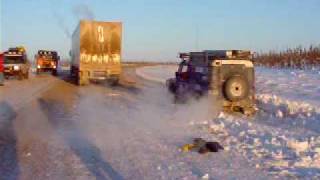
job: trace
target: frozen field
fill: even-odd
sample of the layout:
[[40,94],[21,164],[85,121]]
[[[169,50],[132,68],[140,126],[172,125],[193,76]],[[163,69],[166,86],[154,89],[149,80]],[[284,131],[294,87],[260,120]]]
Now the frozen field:
[[[262,68],[256,68],[256,80],[257,98],[259,111],[255,117],[249,118],[238,115],[230,115],[221,113],[214,119],[192,121],[187,123],[198,128],[207,129],[207,136],[216,138],[233,153],[239,153],[246,157],[250,163],[254,164],[255,168],[265,171],[272,175],[282,177],[315,178],[320,178],[320,91],[320,71],[285,70]],[[146,67],[137,70],[137,74],[146,79],[158,82],[164,84],[166,79],[174,76],[176,66],[156,66],[152,67]]]
[[[56,77],[46,74],[37,76],[31,75],[29,80],[20,81],[14,80],[5,81],[5,86],[0,87],[0,179],[51,179],[55,180],[68,179],[179,179],[272,179],[276,177],[283,179],[294,177],[303,178],[320,178],[319,100],[316,99],[319,94],[319,76],[318,72],[286,71],[258,68],[257,73],[258,104],[259,110],[255,117],[249,118],[237,114],[231,115],[222,113],[206,98],[186,104],[173,104],[172,95],[168,93],[164,84],[166,78],[173,77],[176,66],[151,66],[136,69],[133,67],[124,69],[124,74],[119,86],[114,87],[103,83],[80,87],[73,85],[66,74]],[[198,137],[220,142],[226,150],[220,152],[201,155],[196,152],[181,152],[180,147]]]

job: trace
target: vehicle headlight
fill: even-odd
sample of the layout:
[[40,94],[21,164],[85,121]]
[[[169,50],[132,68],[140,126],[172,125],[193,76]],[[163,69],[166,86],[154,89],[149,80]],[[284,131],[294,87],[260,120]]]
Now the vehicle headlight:
[[20,67],[16,65],[12,68],[15,70],[20,70]]
[[40,69],[41,67],[42,66],[38,65],[37,68]]
[[53,68],[56,69],[56,66],[54,64]]

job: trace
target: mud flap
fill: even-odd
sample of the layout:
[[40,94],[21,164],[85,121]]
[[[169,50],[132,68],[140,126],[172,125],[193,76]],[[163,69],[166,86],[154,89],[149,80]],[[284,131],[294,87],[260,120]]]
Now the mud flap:
[[78,80],[77,84],[80,86],[84,86],[89,84],[89,79],[88,72],[86,71],[82,71],[84,72],[79,72],[78,75],[77,82]]

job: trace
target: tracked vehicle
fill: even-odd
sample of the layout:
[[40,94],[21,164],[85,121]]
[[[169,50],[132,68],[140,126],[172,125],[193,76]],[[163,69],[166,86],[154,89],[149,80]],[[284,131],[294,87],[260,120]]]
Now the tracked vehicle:
[[189,98],[194,96],[199,97],[208,95],[216,97],[216,103],[220,104],[225,110],[238,111],[249,115],[255,113],[255,77],[254,66],[252,60],[252,55],[250,51],[234,50],[209,50],[201,52],[181,53],[180,57],[182,60],[179,65],[178,71],[176,73],[174,78],[167,80],[167,86],[170,92],[172,92],[175,96],[175,101],[185,101]]

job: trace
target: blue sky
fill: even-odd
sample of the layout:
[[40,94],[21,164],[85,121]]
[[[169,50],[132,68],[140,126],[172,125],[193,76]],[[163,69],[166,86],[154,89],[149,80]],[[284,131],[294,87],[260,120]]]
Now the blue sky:
[[80,18],[87,18],[85,14],[75,13],[75,9],[86,7],[93,13],[96,20],[109,21],[123,21],[123,58],[135,60],[176,60],[177,53],[181,51],[189,51],[209,49],[250,49],[257,51],[277,50],[300,45],[305,46],[312,44],[320,44],[320,0],[212,0],[1,0],[1,45],[0,49],[4,50],[11,46],[22,45],[28,47],[30,58],[39,49],[48,49],[57,50],[67,59],[70,46],[70,40],[65,31],[73,32]]

